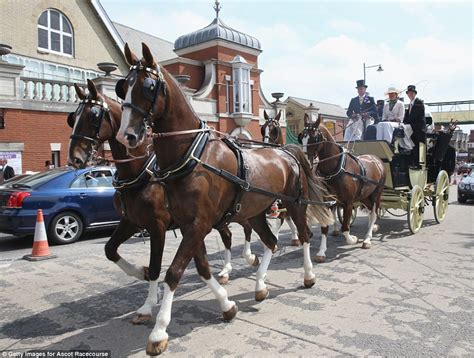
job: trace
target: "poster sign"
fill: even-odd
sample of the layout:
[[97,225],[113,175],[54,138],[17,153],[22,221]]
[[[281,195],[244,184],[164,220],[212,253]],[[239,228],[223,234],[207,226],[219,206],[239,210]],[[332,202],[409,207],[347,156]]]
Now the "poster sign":
[[0,151],[0,159],[5,159],[8,161],[8,165],[12,167],[15,173],[15,175],[22,174],[22,152],[20,151],[11,151],[7,152],[3,151]]

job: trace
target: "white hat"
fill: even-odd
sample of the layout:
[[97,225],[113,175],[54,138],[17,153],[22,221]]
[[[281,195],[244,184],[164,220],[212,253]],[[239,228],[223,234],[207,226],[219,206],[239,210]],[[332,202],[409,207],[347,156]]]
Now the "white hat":
[[402,92],[397,89],[398,88],[393,87],[389,87],[387,91],[386,90],[385,95],[388,95],[390,93],[396,93],[397,95]]

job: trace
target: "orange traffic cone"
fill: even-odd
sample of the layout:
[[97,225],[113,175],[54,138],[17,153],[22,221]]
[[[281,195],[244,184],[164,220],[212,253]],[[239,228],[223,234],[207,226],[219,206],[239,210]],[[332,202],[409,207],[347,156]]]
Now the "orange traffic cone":
[[49,247],[47,239],[42,210],[38,208],[37,213],[36,226],[34,236],[34,241],[31,255],[26,255],[22,258],[29,261],[36,261],[48,259],[57,257],[50,253]]

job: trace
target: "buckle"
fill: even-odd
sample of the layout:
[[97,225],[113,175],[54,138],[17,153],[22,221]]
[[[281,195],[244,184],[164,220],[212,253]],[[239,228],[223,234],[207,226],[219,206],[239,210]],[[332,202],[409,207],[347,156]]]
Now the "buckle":
[[250,191],[250,184],[249,182],[245,182],[245,183],[241,185],[242,190],[246,191]]
[[238,213],[241,211],[241,203],[237,203],[235,207],[235,212]]

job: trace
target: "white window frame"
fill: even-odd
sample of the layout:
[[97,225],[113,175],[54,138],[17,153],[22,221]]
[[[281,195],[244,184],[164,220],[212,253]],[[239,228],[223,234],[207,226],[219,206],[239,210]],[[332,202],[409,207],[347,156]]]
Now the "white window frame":
[[233,71],[233,113],[245,113],[250,114],[252,113],[251,88],[250,71],[252,66],[247,63],[244,58],[239,55],[234,58],[232,63]]
[[[67,17],[63,13],[58,10],[49,8],[41,13],[37,21],[37,29],[47,30],[48,36],[48,48],[44,48],[39,46],[39,36],[37,32],[38,47],[37,48],[39,52],[43,52],[50,53],[72,58],[74,57],[74,31],[71,23]],[[60,52],[51,49],[51,32],[58,34],[60,37]],[[60,16],[59,15],[60,23],[60,30],[52,29],[51,26],[51,11],[57,12]],[[70,37],[71,39],[71,54],[63,52],[64,50],[63,36]],[[48,26],[40,25],[39,22],[39,18],[44,14],[42,13],[47,12],[47,20]],[[63,32],[63,21],[67,21],[68,24],[71,30],[71,33]]]

